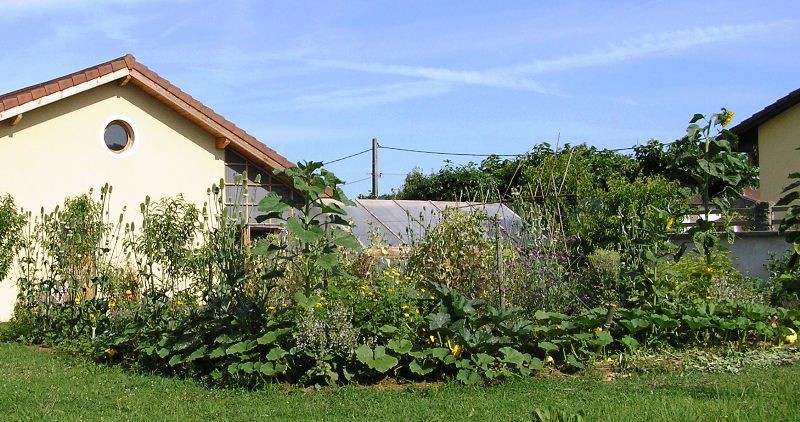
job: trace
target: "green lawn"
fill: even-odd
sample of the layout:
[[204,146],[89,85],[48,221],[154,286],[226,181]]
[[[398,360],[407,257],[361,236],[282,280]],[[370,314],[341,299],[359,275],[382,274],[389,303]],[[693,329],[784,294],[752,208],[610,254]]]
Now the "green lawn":
[[530,420],[534,406],[552,405],[585,413],[586,420],[630,421],[635,420],[736,420],[771,421],[800,419],[800,364],[762,369],[750,369],[739,374],[675,373],[638,375],[609,382],[603,381],[600,376],[585,375],[576,377],[521,380],[491,387],[468,387],[453,385],[401,388],[350,387],[317,391],[303,391],[279,386],[256,392],[232,390],[210,390],[194,382],[160,377],[131,375],[116,368],[106,368],[67,357],[58,356],[19,344],[0,344],[0,419],[21,420],[130,420],[432,420],[436,421],[471,420]]

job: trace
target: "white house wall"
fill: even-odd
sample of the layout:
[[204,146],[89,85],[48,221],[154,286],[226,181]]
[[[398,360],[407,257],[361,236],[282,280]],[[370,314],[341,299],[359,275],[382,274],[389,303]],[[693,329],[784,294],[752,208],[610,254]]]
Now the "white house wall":
[[[36,213],[42,207],[49,210],[69,196],[76,196],[94,188],[96,192],[105,183],[112,185],[111,216],[116,216],[126,207],[126,221],[139,221],[139,205],[148,194],[153,200],[181,194],[189,201],[201,205],[207,200],[206,189],[224,177],[224,151],[216,149],[214,137],[131,84],[121,87],[113,82],[25,113],[16,125],[0,124],[0,195],[10,193],[18,206]],[[134,145],[125,154],[115,154],[105,147],[103,135],[106,124],[114,119],[123,119],[134,128]],[[16,293],[11,276],[0,282],[0,321],[10,318]]]

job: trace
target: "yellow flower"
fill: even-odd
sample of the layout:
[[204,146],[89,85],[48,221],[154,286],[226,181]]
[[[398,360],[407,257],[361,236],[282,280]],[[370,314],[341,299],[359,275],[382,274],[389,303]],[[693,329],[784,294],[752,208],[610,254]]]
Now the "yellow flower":
[[603,330],[602,326],[601,326],[594,328],[594,332],[597,333],[602,332]]
[[797,341],[798,337],[798,335],[794,329],[790,328],[787,329],[792,333],[784,336],[784,341],[789,344],[793,344]]
[[450,350],[452,355],[456,357],[458,357],[462,354],[463,350],[462,346],[458,344],[454,343],[453,343],[448,339],[447,345]]
[[94,313],[90,312],[89,315],[90,319],[94,320],[96,317]]
[[74,301],[75,304],[78,305],[81,303],[81,299],[80,298],[76,298]]
[[116,353],[117,353],[114,349],[110,348],[106,348],[108,349],[105,349],[105,352],[109,358],[113,358]]
[[404,310],[406,310],[410,308],[409,305],[402,305],[401,309],[402,308]]
[[545,357],[544,362],[546,365],[549,364],[553,364],[554,362],[554,361],[553,357],[548,355],[548,356]]
[[177,305],[184,305],[184,302],[182,300],[178,300],[177,303]]
[[110,309],[114,309],[116,306],[116,302],[114,300],[110,300],[108,303],[109,310]]
[[734,111],[728,111],[727,109],[723,109],[723,111],[718,117],[718,121],[722,126],[723,128],[728,126],[731,122],[734,115]]
[[403,314],[405,318],[409,318],[410,316],[410,314],[409,313],[405,313]]
[[671,217],[667,220],[666,229],[666,230],[670,230],[673,226],[675,221],[675,219]]
[[705,273],[710,274],[712,274],[714,271],[714,269],[710,267],[706,267],[705,269]]
[[130,290],[126,290],[125,294],[128,295],[132,295],[132,291]]
[[435,341],[435,337],[432,335],[430,335],[429,338],[431,343],[434,343]]
[[269,305],[268,310],[273,311],[277,310],[276,309],[276,307],[274,306],[270,306]]

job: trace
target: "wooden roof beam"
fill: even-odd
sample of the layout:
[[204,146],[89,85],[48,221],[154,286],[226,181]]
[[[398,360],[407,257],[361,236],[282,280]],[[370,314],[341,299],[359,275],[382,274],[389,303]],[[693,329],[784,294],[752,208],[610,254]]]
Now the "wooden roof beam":
[[226,148],[231,142],[232,141],[228,138],[224,137],[217,137],[216,140],[216,149],[220,149],[221,150]]

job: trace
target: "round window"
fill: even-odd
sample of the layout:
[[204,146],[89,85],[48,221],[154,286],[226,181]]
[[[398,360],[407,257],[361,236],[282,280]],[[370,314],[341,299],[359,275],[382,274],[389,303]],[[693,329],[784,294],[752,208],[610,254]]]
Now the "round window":
[[107,125],[104,132],[104,141],[107,148],[116,153],[121,153],[127,150],[133,143],[133,134],[129,125],[121,120],[114,120]]

